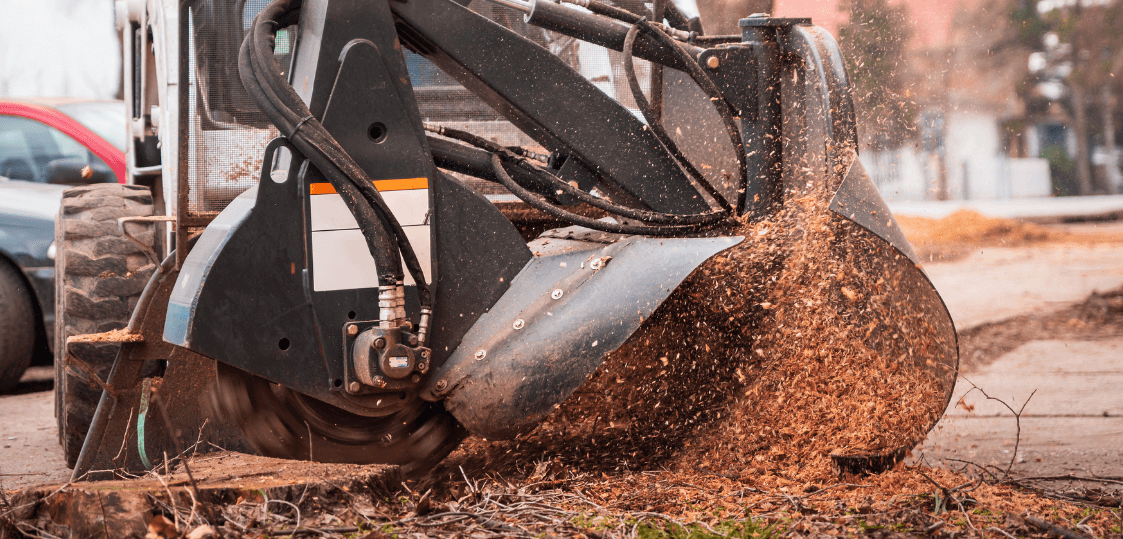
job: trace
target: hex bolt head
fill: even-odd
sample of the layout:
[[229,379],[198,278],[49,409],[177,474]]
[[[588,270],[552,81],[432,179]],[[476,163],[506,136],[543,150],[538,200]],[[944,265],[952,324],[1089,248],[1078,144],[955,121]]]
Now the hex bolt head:
[[372,381],[374,386],[381,388],[386,387],[387,383],[383,377],[379,376],[375,376]]
[[445,390],[448,384],[446,380],[440,380],[435,384],[435,388],[437,391],[441,391]]
[[421,351],[421,357],[424,359],[428,359],[430,356],[430,351],[427,349],[425,349]]
[[378,349],[382,349],[386,347],[386,341],[384,338],[380,337],[375,340],[373,344],[374,348]]
[[354,336],[358,334],[359,330],[358,326],[354,324],[350,324],[347,328],[347,334],[350,336]]
[[482,360],[486,357],[486,352],[484,349],[480,349],[475,352],[474,356],[477,361]]
[[707,66],[712,69],[718,69],[720,62],[717,56],[710,56],[706,61]]
[[348,384],[348,391],[351,393],[356,393],[361,389],[361,385],[357,382],[353,381]]
[[520,318],[521,319],[516,319],[513,324],[513,328],[516,330],[520,330],[524,328],[525,324],[524,320]]
[[564,294],[563,290],[559,288],[560,289],[554,289],[551,294],[551,298],[555,300],[556,300],[560,299]]
[[408,337],[408,341],[411,346],[416,346],[419,342],[419,338],[415,335],[411,335]]
[[603,263],[601,259],[597,258],[597,259],[592,260],[590,264],[590,268],[593,270],[599,270],[603,265]]
[[428,371],[429,365],[427,361],[420,361],[417,366],[417,370],[422,373],[424,373]]

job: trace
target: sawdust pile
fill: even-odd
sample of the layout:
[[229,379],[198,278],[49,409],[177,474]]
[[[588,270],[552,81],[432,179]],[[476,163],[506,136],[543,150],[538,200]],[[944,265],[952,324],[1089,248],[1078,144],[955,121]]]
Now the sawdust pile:
[[940,219],[904,216],[898,215],[897,220],[921,260],[925,262],[957,259],[980,247],[1017,247],[1041,244],[1077,244],[1088,245],[1123,242],[1123,235],[1116,233],[1075,233],[1059,228],[1011,219],[988,217],[968,209],[960,209]]
[[531,454],[586,469],[632,469],[654,465],[749,475],[771,473],[806,481],[836,476],[830,453],[850,456],[901,453],[919,442],[939,418],[950,394],[956,363],[955,333],[939,299],[910,261],[874,235],[826,210],[830,185],[791,194],[785,209],[766,221],[742,224],[743,243],[714,257],[693,273],[624,346],[609,356],[602,367],[549,420],[527,438],[488,448],[493,466],[509,453],[514,458]]
[[1040,225],[1009,219],[987,217],[975,211],[967,209],[960,209],[940,219],[903,216],[896,217],[906,235],[914,245],[957,243],[987,243],[1016,245],[1070,237],[1072,235],[1056,231]]

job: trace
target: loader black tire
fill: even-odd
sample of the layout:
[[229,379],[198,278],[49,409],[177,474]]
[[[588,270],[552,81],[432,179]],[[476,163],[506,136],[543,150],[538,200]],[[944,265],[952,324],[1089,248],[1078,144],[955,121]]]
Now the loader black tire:
[[35,305],[29,285],[17,268],[5,260],[0,260],[0,393],[4,393],[16,386],[29,365],[34,355],[37,335],[36,330],[36,313]]
[[[66,341],[70,336],[105,332],[126,327],[139,298],[156,267],[140,247],[126,238],[118,229],[117,218],[132,216],[148,216],[153,214],[153,199],[148,187],[117,184],[97,184],[73,188],[64,192],[55,229],[56,258],[55,395],[59,438],[69,467],[73,468],[81,451],[88,429],[102,393],[100,386],[91,377],[106,380],[121,345],[114,343],[75,343],[67,348]],[[153,225],[134,223],[126,226],[132,235],[150,246],[154,243]]]

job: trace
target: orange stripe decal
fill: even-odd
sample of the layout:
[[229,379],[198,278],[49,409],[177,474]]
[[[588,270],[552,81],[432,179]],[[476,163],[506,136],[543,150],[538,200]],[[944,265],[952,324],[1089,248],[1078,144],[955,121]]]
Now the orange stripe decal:
[[[424,177],[418,178],[376,180],[372,182],[379,192],[405,190],[428,189],[428,180]],[[309,184],[309,191],[311,195],[328,194],[335,194],[336,190],[330,183],[322,182]]]

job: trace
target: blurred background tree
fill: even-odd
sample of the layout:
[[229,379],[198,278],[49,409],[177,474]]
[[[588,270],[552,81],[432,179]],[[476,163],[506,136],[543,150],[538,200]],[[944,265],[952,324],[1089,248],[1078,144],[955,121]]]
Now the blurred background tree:
[[1057,105],[1067,118],[1075,136],[1076,150],[1069,173],[1075,184],[1063,190],[1082,195],[1109,193],[1118,182],[1117,121],[1120,94],[1123,90],[1123,0],[1082,0],[1071,2],[1049,0],[1026,2],[1016,1],[1010,12],[1016,34],[1009,36],[1032,50],[1028,57],[1028,74],[1019,91],[1029,114],[1049,115]]
[[860,142],[865,146],[878,150],[897,148],[914,138],[917,108],[911,89],[913,74],[907,55],[913,32],[906,4],[890,5],[887,0],[848,0],[839,6],[848,12],[849,20],[838,28],[838,41],[846,60],[858,114]]

